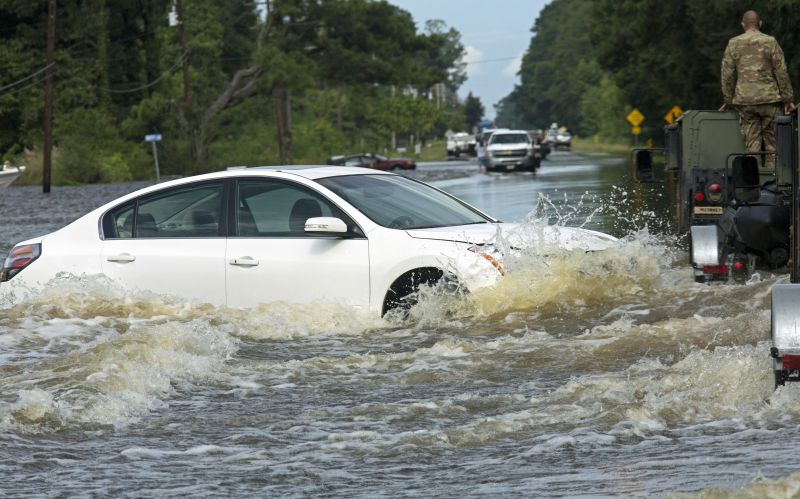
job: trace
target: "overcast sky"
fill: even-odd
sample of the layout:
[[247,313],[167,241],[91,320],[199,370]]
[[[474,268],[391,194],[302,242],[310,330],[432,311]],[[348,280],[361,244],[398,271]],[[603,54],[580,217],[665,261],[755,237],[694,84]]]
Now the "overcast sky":
[[390,0],[388,1],[410,12],[420,29],[428,19],[443,19],[449,27],[454,27],[461,33],[466,52],[468,78],[458,93],[463,99],[470,91],[480,98],[486,110],[486,118],[493,118],[495,114],[493,106],[510,92],[519,80],[516,75],[523,55],[529,44],[532,34],[530,30],[541,10],[550,0]]

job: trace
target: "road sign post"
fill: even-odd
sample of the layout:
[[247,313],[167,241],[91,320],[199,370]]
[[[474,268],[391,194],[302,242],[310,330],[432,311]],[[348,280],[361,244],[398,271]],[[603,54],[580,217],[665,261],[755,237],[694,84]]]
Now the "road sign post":
[[636,107],[626,116],[626,120],[630,123],[632,127],[631,131],[633,135],[634,139],[634,146],[637,145],[638,136],[641,132],[640,124],[644,121],[645,117]]
[[160,175],[158,158],[157,153],[157,142],[161,140],[161,134],[150,134],[145,136],[145,142],[151,142],[154,159],[155,162],[156,180],[158,184],[160,181]]
[[683,113],[682,109],[679,106],[675,105],[670,110],[664,117],[664,120],[670,125],[674,124],[677,120]]

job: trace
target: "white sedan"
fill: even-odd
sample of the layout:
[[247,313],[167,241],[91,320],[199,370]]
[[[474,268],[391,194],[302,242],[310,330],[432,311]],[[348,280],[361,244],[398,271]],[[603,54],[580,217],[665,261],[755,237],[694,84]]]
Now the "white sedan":
[[[318,300],[332,300],[381,315],[410,301],[419,286],[446,279],[469,291],[492,284],[503,275],[503,245],[497,244],[498,233],[513,234],[517,226],[503,223],[427,184],[386,172],[338,167],[308,167],[243,168],[184,178],[144,188],[106,204],[53,233],[19,243],[10,252],[0,272],[0,292],[26,291],[46,284],[60,274],[103,275],[129,289],[138,289],[231,307],[250,307],[269,302],[309,303]],[[562,248],[590,251],[608,248],[616,239],[605,234],[582,229],[546,226],[543,239]]]

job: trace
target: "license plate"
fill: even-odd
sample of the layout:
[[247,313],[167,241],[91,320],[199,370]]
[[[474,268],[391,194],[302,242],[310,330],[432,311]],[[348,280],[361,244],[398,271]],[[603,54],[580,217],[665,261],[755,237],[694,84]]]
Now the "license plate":
[[701,215],[720,215],[723,213],[723,209],[724,208],[720,207],[695,206],[694,209],[694,214]]

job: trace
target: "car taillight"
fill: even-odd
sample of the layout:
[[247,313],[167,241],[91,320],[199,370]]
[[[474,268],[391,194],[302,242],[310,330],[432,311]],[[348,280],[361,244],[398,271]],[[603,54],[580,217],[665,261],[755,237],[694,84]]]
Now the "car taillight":
[[41,255],[41,244],[36,244],[22,245],[14,247],[10,252],[4,263],[2,270],[0,272],[0,282],[9,280],[34,261]]
[[697,202],[701,202],[705,201],[705,196],[703,193],[699,192],[695,194],[695,199]]

